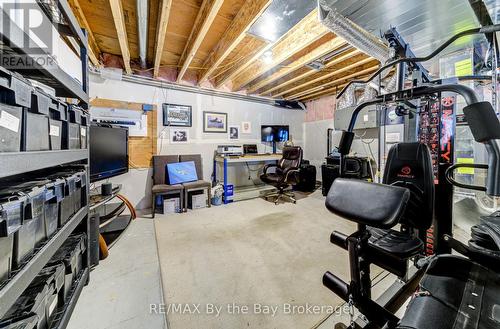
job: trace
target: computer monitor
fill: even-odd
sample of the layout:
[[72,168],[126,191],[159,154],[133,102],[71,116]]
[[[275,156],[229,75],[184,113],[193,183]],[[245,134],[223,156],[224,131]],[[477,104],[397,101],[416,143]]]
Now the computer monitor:
[[289,126],[285,125],[262,125],[261,128],[261,141],[264,142],[284,142],[289,140]]
[[167,164],[167,168],[169,181],[169,184],[173,185],[174,184],[178,184],[190,182],[199,180],[198,178],[194,161],[187,162],[171,163]]

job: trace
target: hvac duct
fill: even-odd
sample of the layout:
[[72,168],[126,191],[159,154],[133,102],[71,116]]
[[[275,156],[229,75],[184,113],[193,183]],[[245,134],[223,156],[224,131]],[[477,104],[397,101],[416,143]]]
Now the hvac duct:
[[148,0],[136,0],[137,12],[138,37],[139,47],[139,53],[140,63],[142,68],[146,68],[147,37],[148,23],[148,6],[149,8]]

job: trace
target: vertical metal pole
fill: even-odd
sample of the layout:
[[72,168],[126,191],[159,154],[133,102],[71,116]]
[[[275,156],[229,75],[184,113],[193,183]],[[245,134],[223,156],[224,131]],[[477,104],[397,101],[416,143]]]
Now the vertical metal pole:
[[492,85],[491,89],[492,95],[492,105],[495,110],[498,116],[499,110],[498,111],[497,92],[497,84],[498,80],[497,73],[498,62],[497,53],[497,41],[496,32],[491,35],[493,36],[492,45],[492,58],[491,56],[492,64],[491,62],[492,70]]
[[[88,61],[88,57],[87,48],[84,46],[80,46],[80,56],[82,71],[82,87],[83,91],[87,94],[89,93],[89,82],[88,67],[89,69]],[[83,33],[86,39],[81,41],[85,43],[86,44],[88,48],[88,40],[87,33],[85,29],[82,29]],[[88,109],[89,109],[89,104],[85,102],[81,104],[83,108]]]
[[229,203],[227,199],[227,159],[228,158],[224,157],[223,167],[224,191],[224,204],[228,204]]

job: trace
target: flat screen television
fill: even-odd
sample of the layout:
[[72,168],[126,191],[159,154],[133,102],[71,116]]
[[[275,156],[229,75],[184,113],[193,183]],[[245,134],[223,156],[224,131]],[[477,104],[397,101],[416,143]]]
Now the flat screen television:
[[289,126],[285,125],[262,125],[261,128],[261,141],[264,142],[284,142],[289,140]]
[[90,178],[91,182],[109,178],[128,172],[128,129],[124,128],[104,126],[95,125],[91,125],[90,130]]

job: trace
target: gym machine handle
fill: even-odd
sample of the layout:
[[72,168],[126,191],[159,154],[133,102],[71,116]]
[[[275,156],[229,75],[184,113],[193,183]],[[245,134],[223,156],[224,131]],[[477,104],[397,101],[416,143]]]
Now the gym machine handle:
[[474,190],[481,191],[487,191],[487,187],[471,185],[460,183],[454,179],[454,172],[456,169],[463,168],[487,169],[488,169],[488,165],[484,164],[468,164],[464,163],[462,164],[455,164],[451,166],[446,170],[445,175],[447,181],[451,184],[458,187]]

